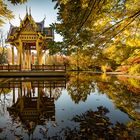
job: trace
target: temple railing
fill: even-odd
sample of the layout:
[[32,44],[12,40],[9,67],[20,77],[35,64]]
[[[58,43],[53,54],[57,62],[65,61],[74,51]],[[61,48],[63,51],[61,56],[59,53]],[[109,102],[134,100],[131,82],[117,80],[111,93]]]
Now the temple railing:
[[9,65],[0,65],[0,70],[12,71],[14,70],[18,71],[16,70],[20,71],[21,69],[21,65],[11,65],[7,64]]
[[[31,88],[37,88],[35,87],[42,88],[60,88],[58,87],[63,88],[67,87],[66,86],[66,80],[62,80],[64,81],[33,81],[29,82],[31,83]],[[21,88],[22,86],[22,82],[18,81],[9,81],[11,82],[2,83],[0,84],[0,88]]]
[[26,70],[33,71],[66,71],[66,65],[32,65],[31,63],[31,68],[29,69],[25,69],[21,67],[23,66],[19,65],[11,65],[7,64],[9,65],[0,65],[0,71],[22,71]]
[[35,70],[48,71],[66,71],[66,65],[31,65],[31,70]]

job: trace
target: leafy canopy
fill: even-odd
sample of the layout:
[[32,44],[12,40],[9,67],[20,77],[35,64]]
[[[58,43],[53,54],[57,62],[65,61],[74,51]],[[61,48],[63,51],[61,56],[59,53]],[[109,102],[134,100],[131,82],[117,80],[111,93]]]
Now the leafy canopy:
[[85,43],[89,44],[93,44],[98,47],[104,46],[109,42],[111,42],[113,38],[117,37],[121,33],[127,29],[134,21],[139,21],[140,11],[140,1],[138,0],[86,0],[52,0],[56,2],[57,2],[56,7],[57,9],[58,7],[58,20],[60,21],[59,25],[58,23],[54,24],[55,30],[63,36],[67,47],[70,45],[76,45]]
[[5,20],[9,20],[13,18],[14,17],[11,10],[8,9],[7,6],[3,1],[4,0],[0,0],[0,26],[2,26],[5,22]]

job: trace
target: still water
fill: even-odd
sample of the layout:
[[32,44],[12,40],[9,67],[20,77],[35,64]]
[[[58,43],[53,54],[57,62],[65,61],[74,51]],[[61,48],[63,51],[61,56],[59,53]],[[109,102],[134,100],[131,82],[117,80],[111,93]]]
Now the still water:
[[68,73],[67,77],[59,78],[0,78],[0,140],[70,140],[84,140],[109,139],[140,139],[140,80],[119,76],[118,77],[105,75],[98,75],[86,73]]

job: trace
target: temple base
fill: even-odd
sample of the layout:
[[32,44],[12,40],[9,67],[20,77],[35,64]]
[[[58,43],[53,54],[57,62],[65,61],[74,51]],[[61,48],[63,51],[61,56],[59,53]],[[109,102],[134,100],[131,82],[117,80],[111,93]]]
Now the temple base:
[[43,72],[39,71],[40,72],[34,71],[29,71],[31,72],[27,71],[18,71],[20,72],[16,71],[12,71],[8,72],[7,71],[3,71],[1,72],[0,73],[0,77],[35,77],[33,76],[38,77],[38,76],[41,77],[45,76],[48,77],[59,77],[67,75],[66,74],[66,72],[64,71],[46,71],[48,72],[42,71]]

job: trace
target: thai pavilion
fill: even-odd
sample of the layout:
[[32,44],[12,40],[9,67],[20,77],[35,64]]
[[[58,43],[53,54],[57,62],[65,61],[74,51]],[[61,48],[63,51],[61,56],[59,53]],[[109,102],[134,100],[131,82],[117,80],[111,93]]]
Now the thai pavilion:
[[43,64],[43,61],[42,61],[44,53],[45,53],[48,48],[48,44],[49,42],[54,40],[54,33],[51,27],[44,27],[45,18],[40,22],[35,22],[31,14],[31,11],[28,12],[26,9],[26,14],[23,20],[20,19],[20,26],[18,27],[13,26],[11,23],[10,28],[6,42],[9,43],[12,49],[12,65],[16,64],[15,63],[15,47],[17,50],[17,64],[20,65],[22,70],[26,70],[24,69],[30,70],[31,66],[31,64],[33,64],[35,63],[33,57],[34,53],[30,52],[33,50],[36,50],[37,54],[37,60],[36,64],[41,65]]

